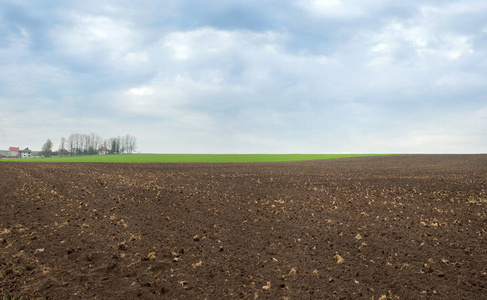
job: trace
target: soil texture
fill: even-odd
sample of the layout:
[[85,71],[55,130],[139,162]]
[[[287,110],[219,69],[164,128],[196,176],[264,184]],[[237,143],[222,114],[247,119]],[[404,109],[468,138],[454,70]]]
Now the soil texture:
[[0,163],[0,299],[328,299],[487,299],[487,155],[399,155],[302,162],[244,163],[107,164],[99,163]]

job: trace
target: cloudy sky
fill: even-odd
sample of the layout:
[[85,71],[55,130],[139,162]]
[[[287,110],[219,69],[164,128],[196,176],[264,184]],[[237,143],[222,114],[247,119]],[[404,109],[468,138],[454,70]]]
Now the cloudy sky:
[[128,134],[137,137],[138,151],[158,153],[487,153],[487,0],[450,1],[336,0],[257,0],[75,1],[0,0],[0,149],[16,146],[38,150],[49,137],[58,147],[60,139],[74,133],[95,133],[105,138]]

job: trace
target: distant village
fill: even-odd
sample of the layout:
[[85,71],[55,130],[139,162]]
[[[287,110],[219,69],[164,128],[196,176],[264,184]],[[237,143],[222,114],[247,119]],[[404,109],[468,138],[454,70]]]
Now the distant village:
[[[8,151],[5,154],[5,151],[0,152],[0,158],[3,159],[17,159],[36,158],[40,158],[45,156],[38,151],[33,152],[38,154],[34,155],[32,150],[28,148],[21,150],[20,147],[9,147]],[[69,155],[68,150],[64,149],[59,149],[58,151],[53,153],[54,155],[52,156],[64,156]],[[97,153],[97,154],[102,155],[110,154],[109,150],[105,147],[100,147]]]
[[20,150],[20,147],[9,147],[8,151],[6,155],[2,153],[2,157],[0,157],[4,159],[15,158],[31,158],[32,156],[32,151],[28,148],[26,148],[22,150]]
[[93,133],[89,134],[82,134],[76,133],[70,135],[68,139],[62,137],[58,149],[53,151],[53,143],[49,138],[42,147],[42,151],[33,151],[28,148],[22,149],[19,147],[10,146],[7,151],[0,151],[0,159],[21,159],[47,157],[66,156],[89,155],[127,154],[135,153],[136,145],[136,138],[128,134],[108,139],[104,139]]

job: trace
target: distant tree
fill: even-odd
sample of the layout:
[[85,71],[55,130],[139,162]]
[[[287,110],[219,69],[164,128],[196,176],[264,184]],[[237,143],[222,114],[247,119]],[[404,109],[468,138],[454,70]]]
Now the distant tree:
[[93,155],[98,154],[99,148],[100,148],[103,141],[103,139],[99,136],[93,133],[92,132],[90,137],[91,141],[91,154]]
[[71,134],[68,139],[68,146],[70,155],[75,155],[75,135],[73,134]]
[[125,153],[126,150],[125,145],[126,145],[124,139],[124,137],[119,137],[121,136],[117,137],[118,141],[119,149],[119,154],[121,154]]
[[59,155],[62,156],[65,154],[65,148],[67,140],[63,137],[62,136],[59,148],[60,152],[59,150]]
[[126,138],[127,142],[127,153],[131,154],[132,153],[135,151],[136,147],[136,138],[127,134]]
[[113,154],[119,154],[120,152],[120,140],[117,138],[112,138],[111,141],[111,146],[110,153]]
[[41,154],[46,157],[48,157],[52,156],[52,149],[53,145],[51,140],[49,138],[43,146],[42,145],[42,150]]

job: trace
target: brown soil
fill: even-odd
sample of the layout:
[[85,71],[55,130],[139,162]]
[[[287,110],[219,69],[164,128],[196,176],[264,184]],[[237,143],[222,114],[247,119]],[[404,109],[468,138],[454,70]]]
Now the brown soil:
[[88,164],[0,163],[0,298],[27,299],[206,299],[354,299],[487,299],[487,155],[406,155],[285,163],[207,164]]

